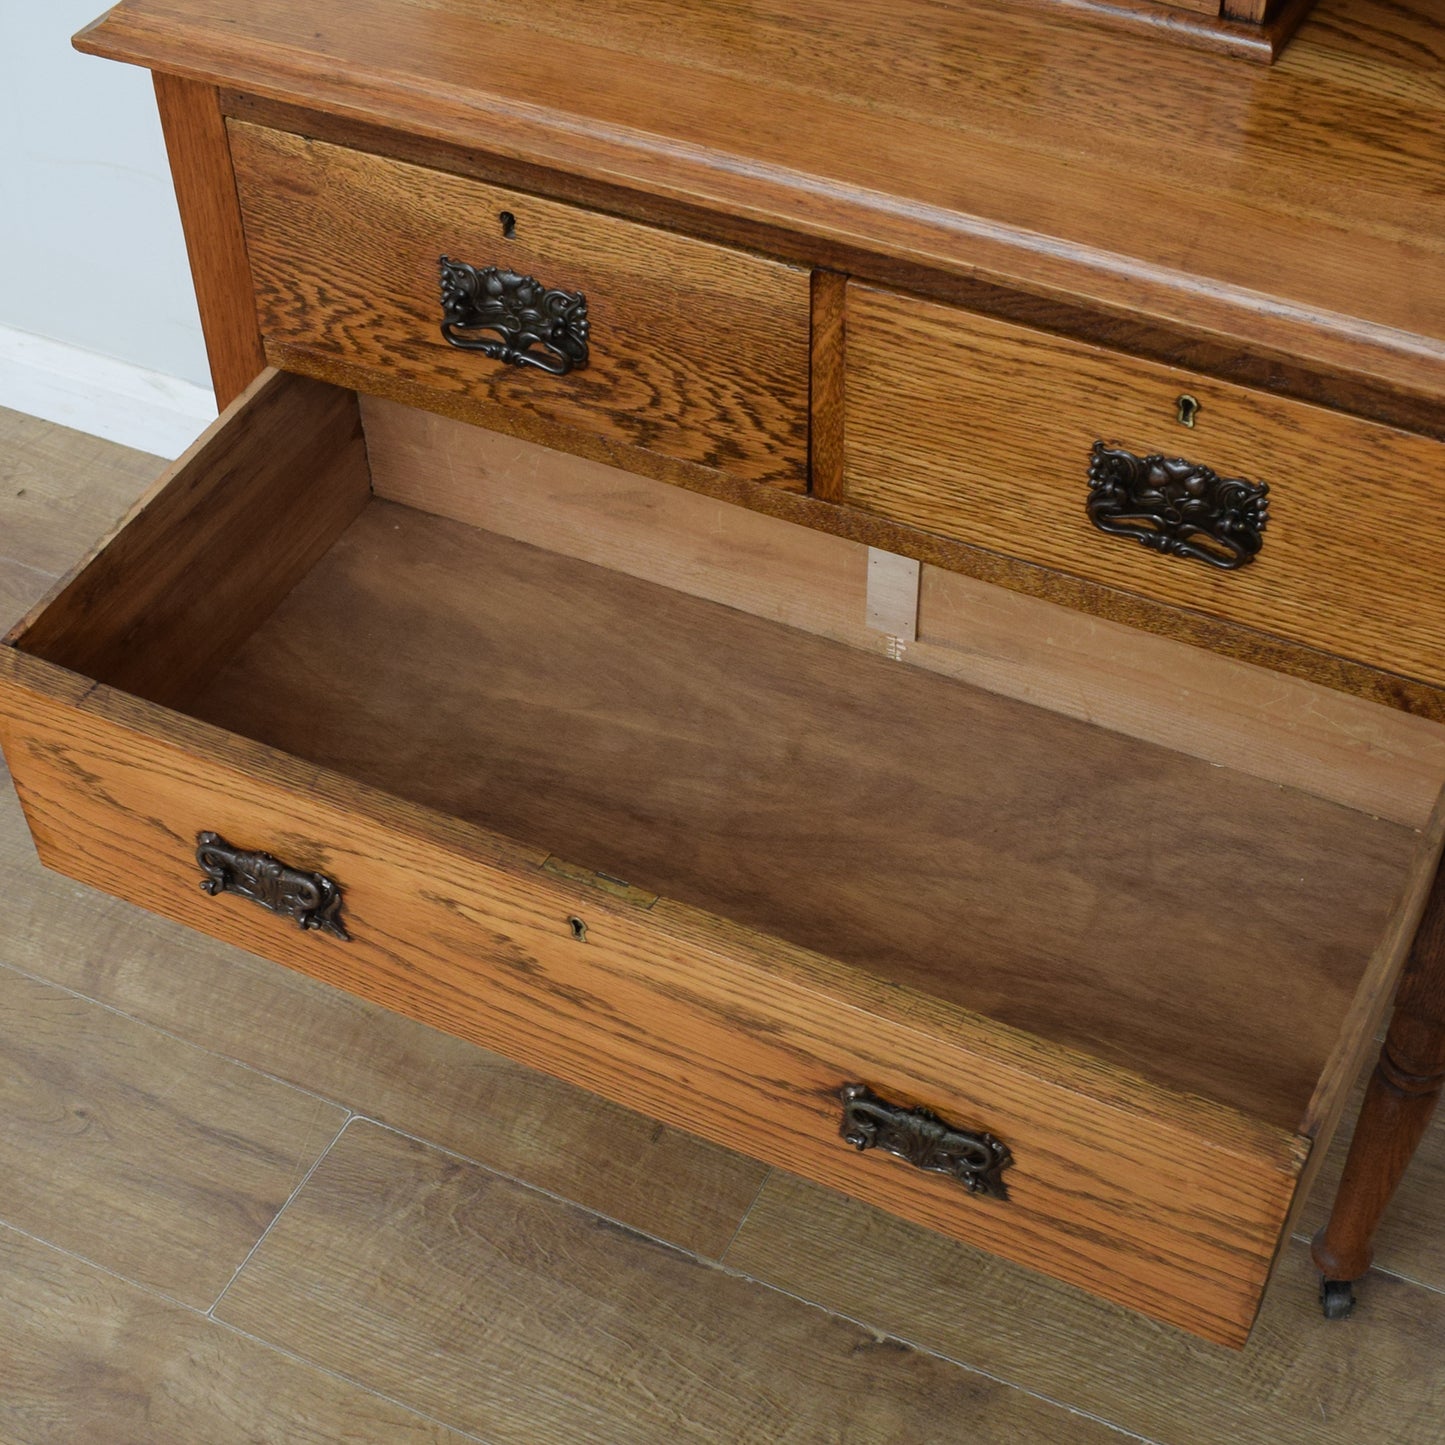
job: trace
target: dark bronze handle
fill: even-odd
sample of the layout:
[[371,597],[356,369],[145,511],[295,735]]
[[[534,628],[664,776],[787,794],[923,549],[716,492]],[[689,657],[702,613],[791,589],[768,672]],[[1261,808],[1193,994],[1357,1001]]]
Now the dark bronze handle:
[[1094,442],[1088,478],[1090,493],[1087,504],[1089,518],[1100,531],[1133,538],[1143,545],[1164,554],[1192,558],[1224,570],[1238,569],[1253,560],[1261,549],[1268,518],[1268,484],[1221,477],[1208,468],[1155,454],[1142,457]]
[[[478,351],[494,359],[520,366],[532,366],[557,376],[587,367],[589,327],[585,295],[546,288],[537,279],[493,266],[482,269],[441,256],[439,264],[443,319],[440,331],[449,344],[460,349]],[[495,336],[480,335],[483,331],[496,332]]]
[[276,914],[294,919],[302,930],[323,930],[346,942],[351,938],[340,919],[342,896],[340,886],[323,874],[292,869],[267,853],[239,850],[214,832],[202,832],[197,835],[196,861],[205,875],[199,884],[203,892],[213,896],[227,891],[249,899]]
[[1006,1201],[1009,1192],[1000,1175],[1014,1162],[1009,1148],[990,1135],[954,1129],[924,1107],[903,1107],[883,1100],[861,1083],[846,1084],[839,1093],[844,1105],[840,1136],[861,1151],[875,1147],[897,1156],[923,1170],[950,1175],[972,1192]]

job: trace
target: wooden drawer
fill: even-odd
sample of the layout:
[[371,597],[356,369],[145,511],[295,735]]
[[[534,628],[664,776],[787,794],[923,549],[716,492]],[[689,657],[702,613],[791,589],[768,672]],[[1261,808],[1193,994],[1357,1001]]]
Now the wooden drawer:
[[[228,126],[260,323],[268,356],[275,363],[455,414],[555,446],[598,454],[654,475],[689,466],[800,491],[807,482],[809,276],[803,269],[519,192],[237,121]],[[443,336],[439,262],[442,258],[537,279],[545,289],[586,297],[587,364],[560,376],[455,347]],[[555,355],[536,343],[529,351],[555,365]]]
[[[448,457],[392,445],[354,394],[311,379],[269,372],[242,397],[91,559],[0,647],[0,735],[42,859],[69,875],[718,1141],[1221,1342],[1244,1341],[1312,1151],[1323,1144],[1368,1041],[1426,882],[1429,848],[1414,831],[710,602],[476,529],[447,514]],[[851,1083],[1001,1141],[1012,1154],[1002,1199],[840,1138],[840,1089]],[[252,854],[250,887],[282,911],[201,882],[230,881],[219,842],[197,862],[203,833]],[[402,493],[430,498],[430,511],[386,499]]]
[[[1445,446],[1421,436],[947,307],[853,283],[848,286],[844,501],[862,509],[1071,575],[1234,623],[1431,684],[1445,684],[1445,552],[1439,529],[1422,521],[1445,511]],[[1268,484],[1268,518],[1257,557],[1234,570],[1147,549],[1134,539],[1097,530],[1086,510],[1092,449],[1096,442],[1147,457],[1183,458],[1223,477]],[[1181,395],[1198,403],[1192,427],[1178,421]]]

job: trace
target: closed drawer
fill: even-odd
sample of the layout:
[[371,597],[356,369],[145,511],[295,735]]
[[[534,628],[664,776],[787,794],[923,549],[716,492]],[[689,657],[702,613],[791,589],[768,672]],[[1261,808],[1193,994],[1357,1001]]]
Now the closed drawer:
[[[1398,962],[1399,910],[1419,903],[1419,838],[1412,831],[652,584],[477,530],[449,516],[439,487],[429,512],[382,499],[404,491],[393,469],[428,466],[423,447],[370,446],[354,393],[273,372],[254,384],[90,561],[0,647],[0,735],[42,859],[73,877],[713,1139],[1217,1340],[1240,1344],[1249,1329],[1312,1147],[1319,1147],[1370,1037],[1369,1010]],[[1006,1190],[975,1192],[935,1167],[982,1152]],[[860,1084],[898,1111],[860,1103],[861,1154],[842,1139],[841,1089]],[[939,1140],[914,1106],[1006,1148],[1012,1164],[978,1138]]]
[[[1445,510],[1445,447],[1428,438],[917,299],[852,283],[848,289],[845,501],[855,507],[1114,588],[1219,618],[1431,684],[1445,683],[1445,544],[1432,520]],[[1140,546],[1136,536],[1106,534],[1090,522],[1090,460],[1096,443],[1147,459],[1183,460],[1170,486],[1191,468],[1202,507],[1212,518],[1241,500],[1199,480],[1199,470],[1267,486],[1267,518],[1258,552],[1234,570]],[[1227,559],[1232,551],[1196,534],[1193,545]],[[1181,396],[1192,399],[1193,426],[1179,422]],[[1158,496],[1141,507],[1119,506],[1116,511],[1159,512]],[[1125,529],[1157,531],[1153,521],[1135,520]],[[1135,490],[1162,480],[1139,472]]]
[[[671,479],[678,464],[796,490],[806,487],[809,279],[803,269],[511,190],[234,121],[229,133],[261,328],[269,358],[287,368],[350,382],[567,449],[591,451]],[[564,299],[544,303],[498,287],[488,298],[513,321],[526,304],[542,309],[569,337],[559,349],[535,341],[521,349],[555,369],[564,355],[574,365],[563,375],[456,347],[444,337],[440,260],[530,279]],[[578,313],[567,302],[579,294],[586,300],[586,364],[575,364]],[[502,337],[495,328],[451,330],[469,345]]]

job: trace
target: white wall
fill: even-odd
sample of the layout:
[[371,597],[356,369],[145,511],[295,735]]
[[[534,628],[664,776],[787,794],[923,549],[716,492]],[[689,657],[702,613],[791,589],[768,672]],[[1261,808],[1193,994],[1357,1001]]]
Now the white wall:
[[[209,390],[209,376],[184,246],[148,71],[80,55],[70,47],[70,36],[103,10],[106,0],[0,0],[0,331],[29,333]],[[38,348],[49,366],[64,353],[52,347]],[[12,369],[0,375],[0,405],[9,404],[3,386]],[[188,387],[170,388],[185,397]],[[32,357],[37,347],[19,348]]]

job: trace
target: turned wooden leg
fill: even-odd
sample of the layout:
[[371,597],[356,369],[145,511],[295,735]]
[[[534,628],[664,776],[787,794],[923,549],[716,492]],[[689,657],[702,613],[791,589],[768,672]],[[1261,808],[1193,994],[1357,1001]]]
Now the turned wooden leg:
[[1397,996],[1389,1030],[1367,1090],[1330,1219],[1313,1240],[1312,1256],[1322,1275],[1322,1300],[1327,1317],[1343,1317],[1353,1305],[1353,1282],[1367,1273],[1373,1257],[1373,1234],[1426,1129],[1445,1081],[1445,872],[1436,877]]

